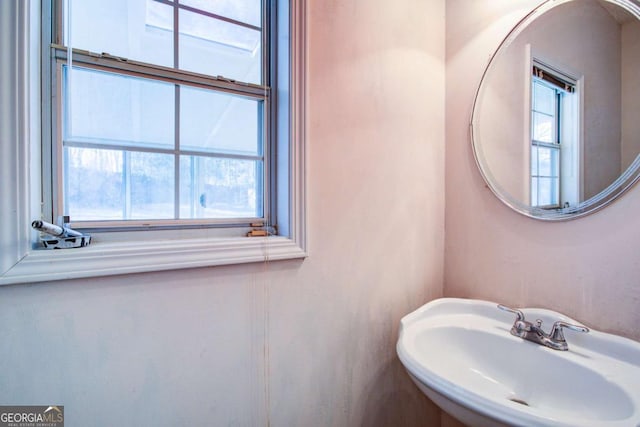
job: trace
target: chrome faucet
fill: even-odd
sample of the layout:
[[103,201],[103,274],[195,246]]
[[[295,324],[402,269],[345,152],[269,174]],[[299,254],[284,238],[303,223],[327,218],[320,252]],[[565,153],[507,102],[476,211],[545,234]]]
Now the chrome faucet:
[[589,332],[589,329],[583,326],[575,325],[560,321],[556,321],[547,335],[541,328],[542,324],[542,320],[538,319],[535,324],[525,320],[524,313],[520,310],[507,307],[500,304],[497,307],[502,310],[512,313],[516,315],[516,319],[510,331],[511,334],[529,341],[557,350],[565,351],[569,349],[563,333],[563,327],[578,332]]

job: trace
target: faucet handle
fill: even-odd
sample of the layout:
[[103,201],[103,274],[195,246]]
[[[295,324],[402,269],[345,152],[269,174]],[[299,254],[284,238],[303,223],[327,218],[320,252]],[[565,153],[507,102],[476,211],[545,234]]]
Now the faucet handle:
[[525,317],[523,312],[521,310],[508,307],[498,303],[497,307],[502,310],[505,311],[515,314],[517,317],[516,321],[524,321]]
[[573,331],[580,332],[589,332],[589,329],[586,327],[578,325],[570,324],[563,321],[556,321],[553,325],[551,331],[549,335],[552,340],[561,342],[565,340],[563,332],[563,327]]

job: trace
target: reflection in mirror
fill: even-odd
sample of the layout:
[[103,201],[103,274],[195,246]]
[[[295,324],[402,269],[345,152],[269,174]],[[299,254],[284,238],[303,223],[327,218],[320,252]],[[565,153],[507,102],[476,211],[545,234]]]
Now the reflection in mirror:
[[626,0],[556,0],[545,2],[516,26],[498,49],[485,72],[474,105],[472,124],[474,152],[482,173],[492,190],[507,204],[525,215],[543,219],[566,219],[592,212],[607,204],[636,181],[639,167],[636,161],[640,152],[640,121],[634,116],[640,107],[640,16],[638,7]]

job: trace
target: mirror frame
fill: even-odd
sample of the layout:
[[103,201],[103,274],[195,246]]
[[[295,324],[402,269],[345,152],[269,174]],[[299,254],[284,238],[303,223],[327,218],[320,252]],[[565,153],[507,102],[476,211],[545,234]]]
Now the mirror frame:
[[[625,171],[613,182],[598,194],[580,203],[576,206],[551,210],[529,206],[514,198],[500,187],[491,174],[481,150],[478,132],[478,120],[479,100],[481,96],[492,66],[505,50],[522,31],[538,17],[555,7],[568,2],[577,0],[546,0],[531,11],[512,28],[491,56],[489,61],[483,73],[474,98],[470,123],[470,136],[475,161],[482,176],[488,187],[498,199],[515,211],[530,218],[546,221],[558,221],[576,219],[593,213],[607,206],[633,186],[640,178],[640,153]],[[629,0],[600,0],[616,5],[624,9],[640,21],[640,6]]]

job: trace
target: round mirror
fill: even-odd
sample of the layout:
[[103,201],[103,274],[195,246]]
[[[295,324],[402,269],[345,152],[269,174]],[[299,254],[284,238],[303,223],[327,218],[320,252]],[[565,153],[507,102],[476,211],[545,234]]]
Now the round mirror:
[[491,189],[503,202],[524,215],[543,220],[571,219],[585,215],[605,206],[635,183],[640,175],[640,117],[636,116],[640,108],[640,9],[631,0],[549,0],[530,13],[511,31],[493,56],[484,74],[474,102],[471,124],[471,131],[474,154],[482,174]]

